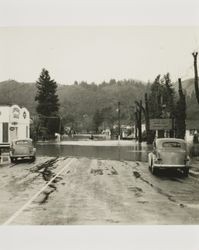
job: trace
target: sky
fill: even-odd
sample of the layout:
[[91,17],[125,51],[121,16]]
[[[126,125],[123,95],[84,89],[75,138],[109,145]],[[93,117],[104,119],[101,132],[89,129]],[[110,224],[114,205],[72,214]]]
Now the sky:
[[72,84],[76,81],[83,81],[100,83],[112,79],[136,79],[144,81],[153,81],[158,74],[165,74],[170,71],[172,80],[176,81],[179,77],[185,79],[193,77],[193,59],[191,53],[199,49],[199,2],[194,0],[79,0],[0,0],[0,81],[11,79],[22,82],[36,82],[43,67],[49,70],[51,77],[61,84]]
[[166,26],[162,27],[154,26],[76,26],[54,27],[0,27],[0,81],[11,79],[22,82],[36,82],[43,67],[49,70],[51,77],[61,84],[72,84],[76,81],[83,81],[99,83],[113,79],[119,80],[124,79],[136,79],[144,81],[153,81],[158,74],[165,74],[170,71],[172,80],[176,80],[180,77],[184,79],[193,77],[193,59],[191,53],[199,48],[199,26],[184,27]]

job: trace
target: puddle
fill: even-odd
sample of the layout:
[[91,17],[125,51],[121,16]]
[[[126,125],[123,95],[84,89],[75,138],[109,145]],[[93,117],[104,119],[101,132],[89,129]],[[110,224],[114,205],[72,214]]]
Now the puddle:
[[186,204],[186,207],[192,208],[199,209],[199,204]]

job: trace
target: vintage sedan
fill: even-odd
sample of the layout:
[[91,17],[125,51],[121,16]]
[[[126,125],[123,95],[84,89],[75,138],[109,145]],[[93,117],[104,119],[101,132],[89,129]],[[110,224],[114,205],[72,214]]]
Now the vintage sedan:
[[189,171],[190,167],[190,159],[188,151],[186,142],[184,140],[175,138],[159,138],[161,139],[156,139],[153,145],[153,151],[148,154],[148,159],[149,167],[152,173],[156,174],[158,169],[165,169],[170,168],[175,169],[179,169],[183,172],[184,176],[188,176]]
[[12,162],[14,162],[18,160],[19,159],[28,159],[32,161],[34,161],[36,157],[36,148],[33,147],[33,144],[31,139],[20,139],[18,140],[13,140],[11,144],[10,153],[10,157]]

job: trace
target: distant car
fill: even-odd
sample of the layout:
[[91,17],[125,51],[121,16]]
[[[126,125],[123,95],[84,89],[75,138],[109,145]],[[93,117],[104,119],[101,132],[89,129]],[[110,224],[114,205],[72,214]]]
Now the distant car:
[[10,157],[12,162],[14,162],[18,160],[19,159],[30,159],[31,161],[35,161],[36,155],[36,148],[33,147],[33,144],[31,139],[21,139],[19,140],[13,140],[11,144],[10,153]]
[[152,173],[156,174],[158,169],[168,169],[166,168],[178,169],[182,170],[184,176],[188,176],[190,167],[190,159],[188,151],[186,142],[184,140],[175,138],[162,138],[160,139],[156,139],[153,146],[153,152],[149,153],[148,155],[148,159],[149,167]]

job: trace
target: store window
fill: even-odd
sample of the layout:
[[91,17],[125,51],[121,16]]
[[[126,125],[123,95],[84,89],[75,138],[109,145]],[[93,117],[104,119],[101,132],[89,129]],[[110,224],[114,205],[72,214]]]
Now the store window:
[[29,130],[27,125],[26,128],[26,138],[29,138]]
[[2,137],[3,139],[3,143],[9,142],[8,141],[8,123],[3,123],[3,128],[2,133],[3,133]]

